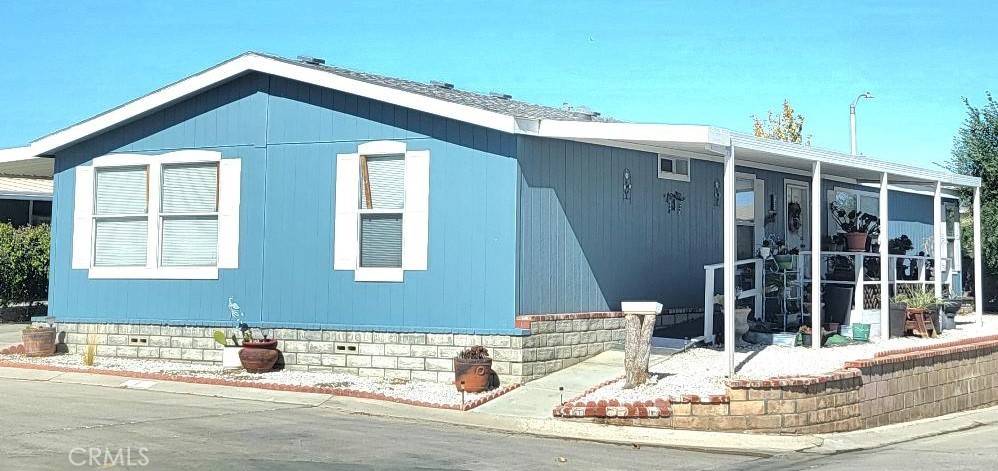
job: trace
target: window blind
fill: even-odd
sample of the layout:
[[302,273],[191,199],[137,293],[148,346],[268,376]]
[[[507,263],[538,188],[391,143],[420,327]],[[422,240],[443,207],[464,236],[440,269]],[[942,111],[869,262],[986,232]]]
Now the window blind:
[[[94,266],[145,266],[147,261],[147,247],[148,219],[145,215],[147,208],[147,193],[148,171],[146,166],[134,167],[103,168],[96,171],[95,214],[98,216],[94,222]],[[100,215],[131,216],[127,217],[100,218]]]
[[[213,266],[217,263],[218,253],[218,219],[217,212],[218,168],[216,163],[198,163],[196,164],[164,165],[162,172],[162,212],[160,262],[162,266]],[[170,214],[183,214],[183,216],[170,216]]]
[[361,228],[360,267],[393,267],[400,268],[402,264],[402,214],[361,214]]
[[102,219],[98,218],[95,222],[95,253],[94,266],[145,266],[147,259],[147,241],[148,219],[144,217],[136,219]]
[[98,169],[96,183],[96,215],[111,215],[144,214],[147,208],[147,167],[137,167],[105,168]]
[[204,164],[165,165],[162,170],[162,201],[161,205],[163,213],[208,213],[215,212],[217,208],[218,165],[214,163]]
[[218,226],[217,217],[211,216],[202,217],[164,217],[162,222],[161,266],[214,266],[217,260],[218,252]]
[[403,155],[396,155],[392,156],[366,157],[368,178],[370,188],[372,207],[368,208],[366,204],[366,182],[363,177],[363,168],[361,169],[360,204],[360,209],[402,209],[404,205],[404,185],[405,159]]

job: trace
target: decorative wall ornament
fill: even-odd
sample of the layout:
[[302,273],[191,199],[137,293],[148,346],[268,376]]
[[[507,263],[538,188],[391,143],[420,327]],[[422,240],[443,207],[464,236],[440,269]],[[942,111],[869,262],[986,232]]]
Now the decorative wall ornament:
[[720,206],[721,192],[720,187],[720,183],[718,179],[714,179],[714,190],[715,206]]
[[796,233],[802,228],[802,210],[800,202],[789,202],[787,210],[787,231],[791,233]]
[[631,182],[631,175],[629,169],[625,168],[623,171],[623,200],[630,200]]
[[771,224],[776,222],[777,215],[776,206],[776,201],[775,194],[770,194],[770,204],[769,211],[765,218],[765,224]]
[[682,203],[686,198],[681,192],[677,191],[671,192],[663,195],[666,199],[666,203],[667,209],[669,213],[675,212],[680,213],[682,212]]

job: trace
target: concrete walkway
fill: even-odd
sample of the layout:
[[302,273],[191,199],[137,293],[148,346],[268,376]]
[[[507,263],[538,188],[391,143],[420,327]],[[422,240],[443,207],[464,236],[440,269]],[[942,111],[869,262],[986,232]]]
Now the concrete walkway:
[[[623,360],[624,354],[622,350],[612,350],[600,354],[592,358],[534,381],[529,382],[517,389],[472,410],[471,413],[542,419],[552,419],[552,409],[563,401],[571,399],[598,384],[618,377],[623,374]],[[653,365],[665,360],[677,350],[655,349],[652,355],[649,364]]]
[[27,324],[23,323],[0,323],[0,348],[6,347],[11,345],[20,344],[22,341],[21,332]]

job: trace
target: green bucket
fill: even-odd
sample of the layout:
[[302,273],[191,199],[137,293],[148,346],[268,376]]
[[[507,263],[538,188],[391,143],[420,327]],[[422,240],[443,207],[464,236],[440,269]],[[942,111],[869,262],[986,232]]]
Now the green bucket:
[[852,339],[859,341],[869,341],[870,330],[871,324],[855,323],[852,326]]

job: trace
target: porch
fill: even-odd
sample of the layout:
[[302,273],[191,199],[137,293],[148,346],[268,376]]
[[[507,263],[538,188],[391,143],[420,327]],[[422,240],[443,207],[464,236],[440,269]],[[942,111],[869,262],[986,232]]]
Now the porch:
[[[892,296],[917,286],[929,287],[937,299],[962,293],[963,267],[960,240],[959,198],[966,192],[972,193],[974,241],[980,241],[980,180],[972,177],[922,169],[792,145],[732,135],[732,145],[724,154],[723,262],[705,266],[705,313],[713,313],[714,294],[723,294],[724,343],[730,374],[734,374],[735,320],[736,306],[750,306],[756,319],[765,321],[767,294],[772,286],[770,275],[783,278],[778,287],[785,331],[804,324],[818,334],[832,309],[844,310],[845,322],[861,322],[873,326],[870,341],[884,341],[890,337],[889,307]],[[753,246],[749,249],[742,214],[747,198],[740,198],[739,190],[747,186],[740,183],[735,164],[750,167],[775,167],[810,179],[805,182],[808,192],[798,192],[796,217],[800,218],[799,250],[785,267],[778,267],[769,253],[759,253],[759,226],[755,224]],[[834,203],[836,207],[874,215],[879,223],[862,247],[831,247],[832,237],[845,232],[838,227],[829,206]],[[903,195],[919,195],[919,204],[894,205],[897,213],[921,210],[932,217],[923,225],[896,222],[890,201]],[[782,216],[770,199],[769,213],[759,211],[758,192],[750,200],[756,211],[753,218],[790,216],[792,202],[789,192]],[[981,292],[981,248],[975,243],[973,257],[973,293]],[[705,315],[704,339],[714,341],[713,315]],[[983,325],[983,306],[979,295],[975,300],[974,313],[977,325]],[[852,290],[845,301],[836,301],[831,293]],[[913,242],[903,250],[895,250],[902,235]],[[821,348],[822,335],[811,335],[811,348]],[[797,304],[795,312],[787,312],[787,298]],[[787,320],[792,313],[798,317]]]

